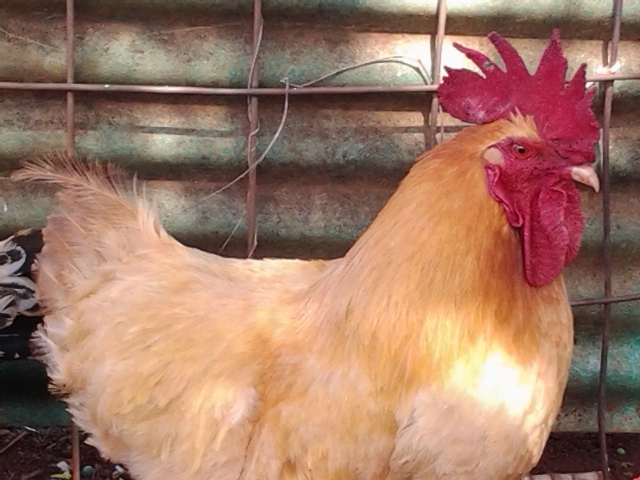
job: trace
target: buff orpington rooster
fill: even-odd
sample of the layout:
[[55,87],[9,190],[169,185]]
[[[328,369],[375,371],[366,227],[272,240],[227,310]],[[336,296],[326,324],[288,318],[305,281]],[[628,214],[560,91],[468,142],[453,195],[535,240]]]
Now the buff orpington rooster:
[[327,261],[229,259],[182,246],[164,231],[153,208],[117,167],[55,158],[32,163],[14,175],[18,181],[43,181],[61,186],[57,207],[44,228],[37,286],[46,317],[35,341],[55,389],[64,396],[74,420],[106,458],[125,464],[138,480],[401,480],[517,480],[533,467],[540,456],[562,401],[572,352],[573,320],[561,270],[578,252],[584,222],[575,180],[598,190],[598,178],[592,166],[599,128],[591,108],[594,92],[585,88],[585,65],[565,84],[567,66],[556,30],[534,74],[530,74],[516,50],[496,32],[488,35],[505,63],[505,71],[481,53],[456,45],[485,75],[465,69],[449,69],[439,91],[442,106],[454,117],[474,125],[422,155],[368,228],[343,258]]

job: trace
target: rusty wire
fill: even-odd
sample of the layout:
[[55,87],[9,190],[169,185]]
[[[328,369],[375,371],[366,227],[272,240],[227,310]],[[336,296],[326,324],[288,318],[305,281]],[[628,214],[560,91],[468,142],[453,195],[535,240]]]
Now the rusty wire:
[[[73,85],[75,81],[75,57],[74,53],[75,47],[75,15],[74,0],[66,0],[66,81],[67,85]],[[66,118],[66,147],[68,155],[73,156],[75,152],[75,118],[74,111],[75,107],[74,100],[74,91],[67,91],[66,96],[67,103]]]
[[[604,297],[608,298],[612,296],[612,265],[611,224],[610,163],[610,135],[614,81],[609,81],[604,84],[604,104],[602,138],[602,198]],[[600,445],[600,455],[604,480],[610,480],[610,474],[606,433],[607,427],[606,410],[606,387],[610,330],[612,303],[604,303],[602,314],[602,329],[600,367],[598,382],[597,420]],[[613,0],[613,24],[611,40],[609,44],[611,50],[605,47],[605,57],[603,63],[610,69],[616,64],[620,35],[623,0]]]
[[[257,179],[256,159],[257,137],[260,128],[259,115],[259,102],[257,96],[247,96],[247,106],[249,125],[249,131],[247,139],[247,161],[248,177],[246,199],[247,224],[247,258],[252,257],[257,246],[257,226],[256,213]],[[252,57],[247,88],[257,88],[259,84],[258,61],[262,39],[264,24],[262,12],[262,0],[254,0],[253,7]]]
[[[446,0],[438,0],[437,9],[437,22],[435,42],[432,48],[433,61],[432,62],[432,84],[440,84],[440,76],[444,39],[446,32],[447,10]],[[429,138],[426,144],[431,147],[435,146],[437,142],[437,132],[439,113],[439,106],[438,95],[432,95],[430,111],[428,120],[429,132]]]
[[571,302],[571,306],[576,307],[582,306],[601,305],[620,303],[622,303],[640,300],[640,293],[636,293],[634,294],[623,295],[617,296],[603,297],[586,299],[579,300]]
[[[75,9],[74,0],[66,0],[65,38],[66,58],[66,84],[70,86],[75,83]],[[69,156],[75,156],[75,106],[74,91],[67,89],[66,98],[66,151]],[[72,418],[71,420],[72,457],[71,464],[72,480],[80,480],[80,440],[79,430]]]
[[[76,83],[72,84],[51,82],[0,82],[0,90],[41,91],[62,91],[108,93],[136,93],[194,95],[240,96],[271,96],[296,95],[353,95],[378,93],[393,94],[422,93],[431,93],[436,91],[438,84],[390,86],[379,85],[361,86],[328,86],[297,88],[293,88],[287,93],[284,88],[270,87],[240,88],[147,85]],[[587,82],[598,82],[632,80],[640,80],[640,72],[629,72],[625,73],[606,73],[587,76]]]

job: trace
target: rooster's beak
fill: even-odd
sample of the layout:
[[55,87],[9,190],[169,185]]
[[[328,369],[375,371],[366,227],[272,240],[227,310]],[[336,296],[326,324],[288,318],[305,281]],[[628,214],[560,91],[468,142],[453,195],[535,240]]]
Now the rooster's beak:
[[579,165],[571,168],[571,175],[574,181],[579,182],[588,186],[592,187],[596,193],[599,192],[600,187],[600,183],[597,175],[595,171],[592,166],[588,165]]

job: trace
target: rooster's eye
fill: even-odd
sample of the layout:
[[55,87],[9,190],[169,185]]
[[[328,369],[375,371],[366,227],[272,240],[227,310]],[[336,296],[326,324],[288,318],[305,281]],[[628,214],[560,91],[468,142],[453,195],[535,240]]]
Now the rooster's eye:
[[513,152],[519,157],[524,157],[528,154],[528,150],[527,148],[523,146],[518,144],[514,144],[513,147]]

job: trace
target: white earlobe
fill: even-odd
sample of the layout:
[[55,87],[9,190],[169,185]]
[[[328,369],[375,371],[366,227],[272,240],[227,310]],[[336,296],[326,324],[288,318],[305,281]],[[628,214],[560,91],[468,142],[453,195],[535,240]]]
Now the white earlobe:
[[504,165],[504,159],[503,155],[498,148],[494,147],[490,147],[484,151],[483,155],[483,159],[488,162],[493,164]]

